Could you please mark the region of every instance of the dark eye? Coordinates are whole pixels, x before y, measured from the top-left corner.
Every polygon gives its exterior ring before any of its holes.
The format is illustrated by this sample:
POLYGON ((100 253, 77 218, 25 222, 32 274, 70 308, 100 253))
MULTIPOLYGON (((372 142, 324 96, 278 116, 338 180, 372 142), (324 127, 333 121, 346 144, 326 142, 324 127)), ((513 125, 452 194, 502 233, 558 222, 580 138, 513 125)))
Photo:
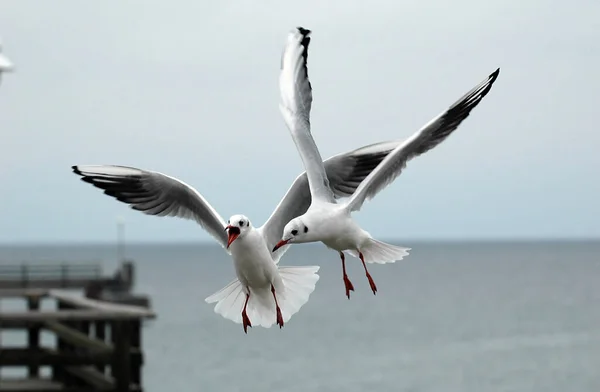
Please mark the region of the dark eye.
POLYGON ((291 231, 291 234, 295 236, 296 234, 297 236, 298 230, 295 229, 291 231))
POLYGON ((229 221, 228 219, 227 224, 230 224, 230 220, 229 221))
POLYGON ((305 226, 304 229, 304 233, 307 233, 308 231, 308 227, 305 226))
POLYGON ((245 221, 241 220, 240 219, 239 224, 242 228, 244 226, 244 222, 245 221))

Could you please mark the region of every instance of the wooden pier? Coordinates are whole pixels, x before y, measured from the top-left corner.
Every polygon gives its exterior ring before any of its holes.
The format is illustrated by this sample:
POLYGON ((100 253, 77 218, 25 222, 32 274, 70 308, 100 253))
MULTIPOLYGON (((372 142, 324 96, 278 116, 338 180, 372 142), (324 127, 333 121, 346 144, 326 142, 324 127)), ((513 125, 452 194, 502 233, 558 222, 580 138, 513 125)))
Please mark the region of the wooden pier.
POLYGON ((8 265, 0 265, 0 289, 19 289, 24 288, 47 289, 80 289, 85 291, 87 297, 115 303, 126 304, 150 308, 150 301, 148 297, 141 295, 135 295, 130 292, 134 284, 135 278, 135 266, 133 262, 125 260, 113 275, 106 276, 102 275, 102 268, 100 264, 84 263, 76 264, 58 263, 31 264, 27 263, 8 265))
POLYGON ((27 369, 27 377, 18 379, 0 378, 0 392, 57 392, 87 392, 104 391, 125 392, 142 391, 142 368, 144 355, 142 349, 142 324, 144 320, 154 318, 155 314, 146 308, 105 302, 87 298, 63 291, 34 288, 0 289, 0 301, 21 299, 27 304, 22 311, 0 311, 0 332, 7 330, 25 331, 27 335, 27 347, 5 346, 4 342, 0 340, 0 367, 18 367, 27 369), (54 347, 43 347, 40 337, 42 331, 50 332, 57 338, 54 347), (43 301, 53 301, 56 307, 51 310, 40 310, 43 301), (43 367, 50 368, 50 376, 41 376, 43 367))
POLYGON ((47 264, 28 264, 24 263, 13 265, 0 265, 0 287, 5 288, 22 288, 26 287, 43 288, 84 288, 88 285, 95 282, 101 282, 106 283, 114 281, 114 279, 103 277, 101 266, 97 264, 69 264, 65 263, 47 264))

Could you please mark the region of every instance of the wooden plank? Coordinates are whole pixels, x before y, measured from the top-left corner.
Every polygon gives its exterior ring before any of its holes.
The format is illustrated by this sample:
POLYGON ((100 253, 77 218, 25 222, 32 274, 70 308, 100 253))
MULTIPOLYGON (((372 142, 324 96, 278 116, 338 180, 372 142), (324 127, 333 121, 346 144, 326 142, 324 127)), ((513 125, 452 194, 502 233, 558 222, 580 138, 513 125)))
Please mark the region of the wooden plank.
POLYGON ((82 271, 28 271, 22 273, 0 274, 0 281, 4 280, 13 279, 23 279, 28 280, 45 279, 54 279, 65 276, 69 277, 76 277, 78 276, 84 278, 95 279, 99 277, 96 273, 89 271, 90 272, 82 271))
POLYGON ((22 331, 32 326, 40 326, 44 323, 41 321, 19 320, 18 319, 6 320, 2 320, 1 313, 0 314, 0 330, 15 330, 22 331))
POLYGON ((25 287, 29 287, 40 289, 46 289, 67 288, 80 289, 84 288, 89 284, 93 282, 104 282, 104 279, 98 279, 94 278, 86 279, 69 279, 65 280, 59 278, 55 279, 39 279, 26 281, 28 285, 24 286, 22 280, 0 280, 0 287, 4 289, 17 289, 25 287))
POLYGON ((74 346, 81 347, 99 352, 112 353, 114 348, 111 344, 102 342, 74 329, 64 325, 56 321, 46 321, 45 327, 56 334, 61 339, 74 346))
POLYGON ((78 273, 92 275, 96 276, 101 274, 101 269, 92 267, 66 266, 45 266, 33 267, 24 265, 26 266, 7 266, 10 268, 2 268, 0 265, 0 277, 15 275, 53 274, 72 273, 78 273))
POLYGON ((79 392, 97 392, 94 388, 89 387, 71 386, 64 386, 60 383, 44 378, 42 379, 6 379, 0 380, 0 392, 79 392))
POLYGON ((102 321, 115 320, 133 320, 141 318, 147 318, 134 313, 124 313, 120 311, 82 310, 67 310, 63 311, 48 311, 28 312, 24 311, 18 312, 8 312, 0 313, 0 326, 9 325, 27 325, 27 323, 36 323, 50 321, 78 321, 82 320, 89 321, 104 320, 102 321))
POLYGON ((50 290, 49 296, 77 308, 92 309, 104 311, 108 312, 123 313, 134 315, 138 318, 155 318, 155 313, 142 307, 127 305, 123 305, 96 300, 79 296, 59 290, 50 290))
POLYGON ((35 288, 13 288, 15 289, 7 288, 2 288, 0 291, 0 299, 5 298, 33 297, 35 296, 40 297, 44 297, 48 295, 49 291, 45 289, 35 288))
POLYGON ((0 275, 0 282, 9 281, 29 281, 34 282, 40 280, 56 280, 60 279, 85 280, 96 280, 102 277, 92 273, 87 273, 76 271, 70 271, 66 274, 62 272, 57 271, 56 273, 48 273, 44 272, 40 273, 32 272, 26 274, 22 274, 0 275))
POLYGON ((101 264, 92 262, 88 263, 72 263, 68 262, 52 261, 54 262, 42 263, 37 262, 28 263, 26 262, 22 263, 8 264, 4 264, 0 265, 0 272, 3 270, 9 270, 16 269, 24 267, 31 269, 58 269, 66 266, 69 268, 97 269, 101 269, 101 264))
POLYGON ((113 391, 115 383, 112 377, 101 373, 92 367, 84 366, 80 367, 74 366, 64 368, 67 372, 83 381, 90 386, 94 388, 94 391, 113 391))
POLYGON ((62 384, 46 379, 0 379, 0 392, 44 392, 65 391, 62 388, 62 384))
POLYGON ((101 365, 110 364, 113 359, 111 351, 93 351, 71 352, 61 352, 51 349, 40 349, 36 350, 28 348, 3 348, 0 352, 0 366, 4 367, 15 366, 27 366, 33 364, 40 366, 46 366, 93 365, 101 365))

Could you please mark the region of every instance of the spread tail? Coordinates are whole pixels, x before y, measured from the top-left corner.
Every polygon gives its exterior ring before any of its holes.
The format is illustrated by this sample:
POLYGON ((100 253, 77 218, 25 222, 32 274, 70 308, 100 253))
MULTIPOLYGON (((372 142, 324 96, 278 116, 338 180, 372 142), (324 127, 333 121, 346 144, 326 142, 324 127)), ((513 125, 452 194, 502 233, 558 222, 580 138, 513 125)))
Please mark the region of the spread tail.
MULTIPOLYGON (((288 321, 293 314, 297 313, 304 304, 308 301, 310 294, 314 291, 316 283, 319 279, 318 271, 320 267, 316 266, 307 267, 278 267, 285 289, 282 293, 276 293, 284 323, 288 321)), ((207 303, 216 303, 214 311, 222 316, 239 324, 242 323, 242 312, 246 297, 246 290, 239 280, 235 279, 222 289, 205 299, 207 303)), ((277 317, 275 303, 269 286, 261 289, 250 288, 250 297, 247 307, 247 313, 252 325, 268 328, 275 324, 277 317)))
MULTIPOLYGON (((372 238, 369 238, 362 246, 360 250, 364 257, 365 262, 382 264, 391 263, 401 260, 408 255, 411 248, 401 247, 385 243, 372 238)), ((359 257, 358 251, 350 250, 349 253, 355 257, 359 257)))

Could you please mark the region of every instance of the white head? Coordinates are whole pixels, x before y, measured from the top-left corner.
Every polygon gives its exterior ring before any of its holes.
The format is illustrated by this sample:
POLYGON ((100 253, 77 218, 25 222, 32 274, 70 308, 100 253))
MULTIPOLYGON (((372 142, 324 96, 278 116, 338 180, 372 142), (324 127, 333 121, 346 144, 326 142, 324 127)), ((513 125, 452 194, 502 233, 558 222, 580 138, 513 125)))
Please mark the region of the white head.
POLYGON ((299 217, 295 218, 286 224, 283 231, 282 239, 277 243, 273 249, 273 253, 279 248, 287 244, 296 243, 312 242, 310 228, 305 224, 302 216, 299 217))
POLYGON ((227 222, 225 229, 228 233, 228 239, 227 248, 239 237, 243 237, 250 229, 252 227, 250 221, 246 216, 240 214, 231 216, 227 222))

